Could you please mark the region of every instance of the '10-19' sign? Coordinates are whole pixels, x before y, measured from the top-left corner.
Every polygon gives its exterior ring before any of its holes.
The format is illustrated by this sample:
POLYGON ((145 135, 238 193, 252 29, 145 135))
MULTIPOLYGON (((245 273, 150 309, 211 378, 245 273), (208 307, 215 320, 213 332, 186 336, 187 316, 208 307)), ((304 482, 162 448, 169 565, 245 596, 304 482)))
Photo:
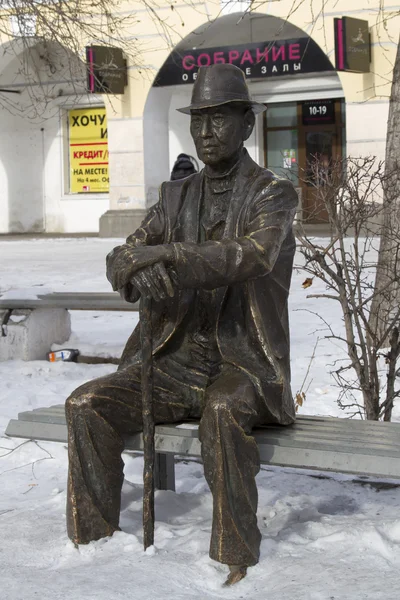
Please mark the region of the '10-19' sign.
POLYGON ((175 51, 169 57, 160 70, 155 81, 155 86, 162 86, 193 83, 197 76, 198 68, 220 63, 229 63, 238 66, 244 73, 247 78, 262 78, 272 76, 333 70, 332 64, 316 43, 309 37, 215 48, 189 50, 182 52, 175 51))
POLYGON ((335 123, 335 101, 331 99, 326 100, 306 101, 302 102, 302 121, 303 125, 326 125, 335 123))

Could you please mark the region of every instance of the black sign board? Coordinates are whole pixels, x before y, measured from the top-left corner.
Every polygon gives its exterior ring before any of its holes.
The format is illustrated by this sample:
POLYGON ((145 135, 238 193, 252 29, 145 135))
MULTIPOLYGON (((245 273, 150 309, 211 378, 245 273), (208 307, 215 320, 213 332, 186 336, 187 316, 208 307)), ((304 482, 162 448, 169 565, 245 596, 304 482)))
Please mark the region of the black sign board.
POLYGON ((189 84, 195 81, 199 67, 220 63, 231 63, 241 68, 247 78, 263 78, 335 70, 328 58, 315 41, 308 37, 293 39, 219 47, 180 51, 172 52, 158 73, 154 86, 165 86, 181 84, 189 84))
POLYGON ((122 49, 118 48, 102 46, 91 46, 86 48, 87 70, 87 90, 91 93, 116 94, 123 94, 125 86, 127 85, 127 63, 123 56, 122 49))
POLYGON ((334 19, 335 45, 335 53, 336 69, 342 71, 359 72, 361 73, 370 71, 371 54, 369 26, 367 21, 345 17, 334 19))
POLYGON ((328 100, 304 101, 302 104, 302 121, 303 125, 320 125, 335 124, 335 100, 328 100))

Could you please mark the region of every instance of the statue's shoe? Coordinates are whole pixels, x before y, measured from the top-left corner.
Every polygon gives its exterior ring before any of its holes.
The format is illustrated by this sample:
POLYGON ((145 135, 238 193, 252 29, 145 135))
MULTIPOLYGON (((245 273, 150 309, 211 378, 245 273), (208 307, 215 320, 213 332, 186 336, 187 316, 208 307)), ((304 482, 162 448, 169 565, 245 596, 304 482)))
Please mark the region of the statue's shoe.
POLYGON ((224 584, 222 585, 227 586, 231 586, 237 583, 243 579, 246 576, 247 572, 247 566, 246 566, 229 565, 230 572, 224 584))

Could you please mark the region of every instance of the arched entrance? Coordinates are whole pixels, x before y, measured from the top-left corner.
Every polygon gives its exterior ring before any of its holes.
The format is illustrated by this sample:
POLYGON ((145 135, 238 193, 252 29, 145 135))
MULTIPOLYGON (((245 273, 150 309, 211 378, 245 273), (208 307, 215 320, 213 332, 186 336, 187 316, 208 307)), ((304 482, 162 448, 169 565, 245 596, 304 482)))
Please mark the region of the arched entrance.
POLYGON ((66 154, 63 119, 61 113, 65 106, 73 106, 86 94, 85 87, 86 76, 85 67, 81 60, 59 44, 43 42, 33 38, 14 41, 1 45, 0 77, 0 233, 18 233, 68 230, 68 215, 66 210, 62 213, 60 200, 64 192, 64 178, 63 158, 66 154))
POLYGON ((251 94, 254 99, 267 105, 268 109, 264 115, 258 116, 255 131, 246 145, 250 153, 257 162, 291 178, 302 195, 302 218, 318 222, 325 218, 316 205, 311 186, 304 183, 307 162, 313 153, 323 153, 333 157, 342 154, 344 141, 344 94, 340 80, 329 58, 309 35, 294 25, 277 17, 256 13, 245 14, 233 13, 201 26, 183 40, 169 56, 158 73, 148 96, 144 113, 144 147, 145 181, 147 206, 157 201, 157 190, 160 183, 167 179, 176 156, 182 151, 193 155, 195 151, 190 135, 188 117, 177 112, 176 108, 189 104, 192 88, 199 66, 207 66, 216 62, 230 62, 240 67, 245 73, 251 94))

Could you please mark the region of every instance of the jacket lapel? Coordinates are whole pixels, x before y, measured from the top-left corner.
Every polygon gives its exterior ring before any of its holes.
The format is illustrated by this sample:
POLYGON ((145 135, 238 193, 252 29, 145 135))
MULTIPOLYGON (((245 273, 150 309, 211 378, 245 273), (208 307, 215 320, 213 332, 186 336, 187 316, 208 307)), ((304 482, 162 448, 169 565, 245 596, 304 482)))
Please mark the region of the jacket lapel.
MULTIPOLYGON (((193 177, 187 187, 183 187, 182 192, 185 196, 180 206, 179 213, 176 219, 175 225, 171 228, 170 238, 167 242, 190 242, 197 243, 199 230, 199 217, 203 186, 203 172, 193 177)), ((162 337, 158 342, 153 350, 154 353, 161 349, 171 337, 184 318, 190 306, 194 299, 195 290, 187 289, 179 291, 176 297, 172 298, 170 302, 173 306, 175 310, 171 311, 174 315, 164 328, 162 337)))
MULTIPOLYGON (((197 243, 199 239, 199 228, 200 210, 203 191, 203 171, 197 176, 193 177, 193 180, 188 189, 187 194, 182 206, 178 220, 178 227, 175 235, 182 235, 182 241, 197 243)), ((177 327, 186 314, 195 296, 195 290, 189 289, 180 290, 179 307, 177 318, 177 327)), ((173 241, 179 241, 174 239, 173 241)))
POLYGON ((197 243, 199 231, 199 217, 202 194, 203 186, 203 171, 198 175, 193 177, 186 190, 185 197, 181 205, 177 219, 176 224, 171 233, 171 242, 190 242, 197 243))
MULTIPOLYGON (((241 234, 239 226, 241 213, 243 208, 247 203, 248 197, 253 183, 256 179, 260 168, 250 157, 246 149, 243 150, 243 158, 241 162, 235 182, 229 207, 224 231, 222 239, 233 239, 241 234)), ((219 312, 228 287, 223 287, 216 290, 216 299, 219 312)))
POLYGON ((244 149, 243 156, 236 179, 228 212, 226 224, 223 236, 224 239, 232 239, 240 234, 238 227, 241 212, 248 200, 253 182, 255 181, 260 170, 260 168, 250 157, 246 149, 244 149))

